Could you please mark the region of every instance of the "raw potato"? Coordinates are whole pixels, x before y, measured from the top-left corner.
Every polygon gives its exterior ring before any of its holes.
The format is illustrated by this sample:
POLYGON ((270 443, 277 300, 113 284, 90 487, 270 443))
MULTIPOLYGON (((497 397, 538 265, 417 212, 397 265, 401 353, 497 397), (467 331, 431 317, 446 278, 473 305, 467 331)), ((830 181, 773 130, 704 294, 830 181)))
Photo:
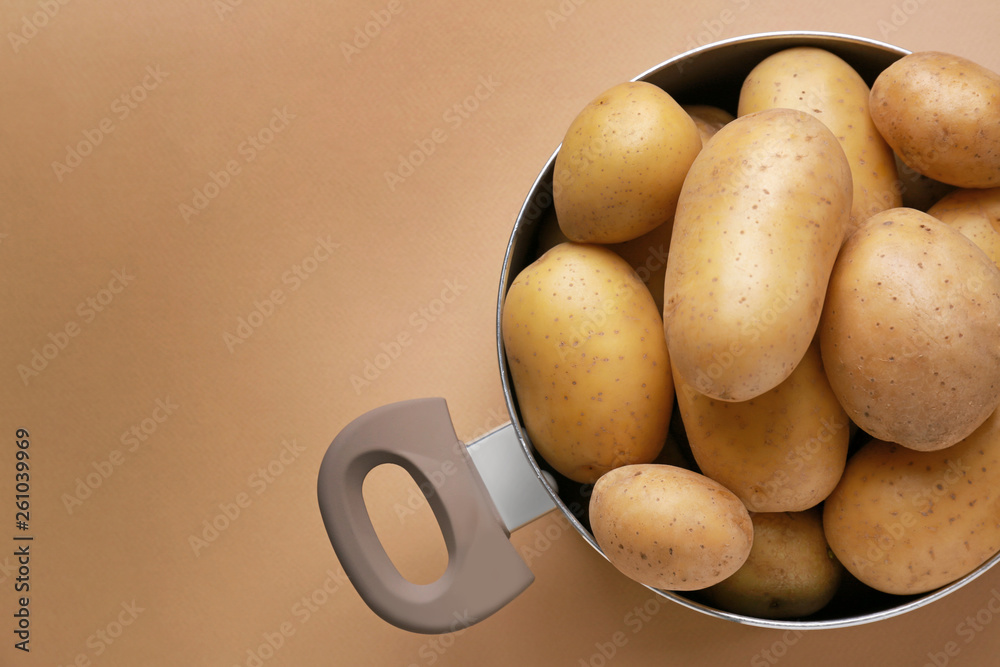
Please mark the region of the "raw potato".
MULTIPOLYGON (((666 261, 671 235, 672 219, 635 239, 606 246, 627 261, 650 291, 657 306, 657 312, 662 314, 666 261)), ((555 215, 542 219, 539 223, 541 227, 537 239, 538 254, 541 254, 555 246, 569 241, 559 228, 555 215)))
POLYGON ((1000 187, 989 189, 959 189, 945 196, 927 211, 932 216, 950 225, 971 240, 991 258, 994 263, 1000 265, 1000 187))
POLYGON ((505 297, 501 323, 503 340, 518 403, 528 436, 540 455, 562 474, 579 483, 593 483, 602 474, 618 466, 653 461, 665 443, 673 405, 673 385, 661 321, 651 294, 625 260, 607 248, 587 244, 563 243, 551 249, 516 276, 505 297))
POLYGON ((818 507, 802 512, 758 513, 752 515, 754 534, 753 544, 748 559, 736 573, 705 591, 707 598, 718 608, 751 617, 774 619, 800 618, 811 615, 826 606, 836 593, 843 574, 843 568, 830 551, 825 538, 821 512, 818 507))
POLYGON ((1000 405, 1000 271, 982 251, 960 233, 926 213, 900 207, 873 216, 845 243, 832 275, 820 327, 822 358, 831 386, 851 419, 872 436, 923 451, 945 448, 967 437, 1000 405))
POLYGON ((909 54, 886 68, 876 79, 871 89, 870 106, 872 119, 882 135, 904 162, 915 170, 933 179, 963 188, 986 188, 1000 185, 1000 75, 970 60, 946 53, 929 51, 909 54))
POLYGON ((706 397, 675 375, 676 396, 692 453, 702 473, 722 484, 736 494, 751 512, 797 512, 816 506, 835 488, 844 469, 847 456, 850 429, 847 416, 830 387, 823 368, 818 343, 813 343, 790 377, 776 387, 747 402, 725 402, 706 397))
POLYGON ((914 170, 903 162, 897 154, 895 157, 897 172, 900 177, 900 185, 902 202, 901 207, 910 208, 922 211, 926 211, 934 204, 946 195, 955 190, 954 186, 932 179, 914 170))
POLYGON ((592 243, 619 243, 638 237, 673 218, 680 189, 690 164, 701 149, 701 140, 694 121, 671 96, 653 84, 642 82, 630 82, 615 86, 598 96, 574 119, 565 136, 555 162, 555 173, 566 175, 562 187, 554 190, 553 197, 560 228, 571 241, 592 243))
POLYGON ((858 73, 845 61, 829 51, 813 47, 795 47, 778 52, 761 61, 746 78, 741 89, 738 110, 740 116, 767 109, 783 107, 797 109, 814 115, 826 125, 839 140, 851 167, 853 182, 852 229, 856 227, 869 217, 882 210, 902 206, 901 191, 893 151, 879 133, 869 113, 869 87, 858 73))
POLYGON ((774 388, 793 372, 815 335, 830 272, 848 227, 852 193, 851 169, 836 137, 815 117, 796 110, 776 109, 743 116, 723 127, 694 160, 681 193, 668 255, 664 299, 665 332, 675 372, 702 393, 726 401, 746 401, 774 388))
POLYGON ((1000 419, 996 412, 968 438, 948 449, 931 452, 918 452, 879 440, 870 441, 851 457, 841 482, 824 504, 824 527, 831 549, 847 569, 865 584, 889 594, 915 594, 932 590, 956 580, 973 571, 1000 549, 1000 419))
POLYGON ((703 146, 724 126, 736 118, 733 115, 721 108, 709 105, 684 105, 682 108, 689 114, 694 121, 698 129, 702 142, 703 146))
POLYGON ((595 539, 605 555, 614 566, 634 580, 651 587, 669 590, 696 590, 715 584, 734 573, 746 560, 753 542, 753 528, 749 514, 738 498, 720 484, 695 472, 667 465, 630 465, 611 471, 599 479, 593 490, 590 502, 590 522, 595 539))
POLYGON ((657 312, 662 314, 665 271, 673 223, 672 218, 665 223, 655 228, 651 231, 633 240, 607 246, 628 261, 650 291, 657 306, 657 312))

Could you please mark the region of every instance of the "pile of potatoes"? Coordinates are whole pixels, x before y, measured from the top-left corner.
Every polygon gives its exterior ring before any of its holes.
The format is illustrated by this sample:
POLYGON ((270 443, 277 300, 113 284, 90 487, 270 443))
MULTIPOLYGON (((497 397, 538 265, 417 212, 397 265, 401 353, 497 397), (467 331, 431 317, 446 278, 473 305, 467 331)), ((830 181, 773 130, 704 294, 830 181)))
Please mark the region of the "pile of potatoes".
POLYGON ((877 591, 899 595, 924 593, 964 577, 1000 550, 1000 76, 967 59, 934 51, 901 57, 869 86, 848 63, 825 49, 799 47, 777 52, 756 65, 744 81, 735 113, 709 106, 682 106, 659 87, 643 82, 622 83, 599 95, 571 123, 555 162, 554 223, 540 232, 541 255, 515 278, 505 297, 501 321, 505 351, 524 426, 536 451, 558 472, 590 490, 590 528, 607 559, 630 578, 657 589, 698 592, 721 609, 762 618, 800 618, 823 609, 849 575, 877 591), (670 432, 675 410, 683 423, 684 452, 670 432), (935 197, 924 207, 914 184, 935 197))

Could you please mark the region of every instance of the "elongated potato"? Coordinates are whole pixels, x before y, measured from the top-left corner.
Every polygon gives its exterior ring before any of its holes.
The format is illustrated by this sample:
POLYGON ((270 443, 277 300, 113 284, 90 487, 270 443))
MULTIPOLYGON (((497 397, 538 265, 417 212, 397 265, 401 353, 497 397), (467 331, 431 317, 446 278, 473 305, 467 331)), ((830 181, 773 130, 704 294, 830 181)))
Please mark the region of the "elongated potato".
POLYGON ((925 213, 904 208, 887 210, 872 217, 845 242, 833 272, 820 325, 821 353, 831 387, 852 420, 872 436, 925 452, 950 446, 970 435, 1000 404, 1000 271, 979 248, 957 231, 925 213))
POLYGON ((590 502, 590 521, 595 539, 610 562, 624 574, 645 585, 668 590, 696 590, 715 584, 734 573, 746 560, 753 544, 753 527, 749 513, 737 497, 720 484, 695 472, 667 465, 630 465, 618 468, 602 476, 594 487, 590 502))
POLYGON ((861 581, 878 590, 894 594, 914 594, 932 590, 967 575, 1000 549, 1000 418, 996 412, 965 440, 947 449, 922 453, 880 440, 870 441, 851 457, 840 483, 824 504, 824 530, 831 549, 845 567, 861 581))
POLYGON ((847 416, 830 387, 824 372, 818 344, 814 342, 789 378, 764 394, 744 402, 726 402, 707 397, 675 375, 675 387, 679 410, 684 423, 691 451, 702 473, 724 485, 739 497, 751 512, 798 512, 819 504, 837 485, 846 463, 850 428, 847 416))
POLYGON ((501 323, 503 340, 521 416, 531 442, 543 458, 562 474, 581 483, 595 482, 601 474, 621 465, 650 462, 658 455, 666 440, 673 404, 673 389, 669 359, 662 333, 662 323, 651 294, 627 262, 612 251, 601 246, 567 243, 555 246, 521 272, 512 283, 504 300, 501 323))
POLYGON ((840 141, 851 168, 853 182, 852 227, 856 227, 879 211, 900 206, 903 201, 893 151, 879 133, 869 113, 870 89, 860 75, 845 61, 829 51, 813 47, 795 47, 778 52, 760 62, 745 79, 740 92, 738 116, 773 108, 792 108, 812 114, 824 123, 840 141))
POLYGON ((554 190, 553 197, 560 227, 570 241, 593 243, 619 243, 641 236, 672 218, 681 186, 688 168, 701 148, 701 139, 694 121, 669 94, 650 82, 626 82, 605 91, 586 106, 570 125, 556 159, 555 172, 567 175, 563 187, 554 190))
POLYGON ((956 229, 971 240, 991 258, 1000 267, 1000 187, 987 189, 960 189, 952 191, 928 209, 927 213, 956 229))
POLYGON ((908 54, 881 72, 873 84, 870 95, 870 111, 874 123, 888 143, 908 166, 930 178, 962 188, 984 188, 1000 186, 1000 75, 968 59, 948 53, 927 51, 908 54))
POLYGON ((851 171, 838 140, 826 126, 808 113, 789 109, 773 109, 743 116, 721 128, 694 161, 682 188, 668 254, 664 299, 664 326, 672 363, 680 377, 704 394, 720 400, 747 401, 775 387, 791 374, 813 339, 832 267, 848 227, 852 195, 851 171))

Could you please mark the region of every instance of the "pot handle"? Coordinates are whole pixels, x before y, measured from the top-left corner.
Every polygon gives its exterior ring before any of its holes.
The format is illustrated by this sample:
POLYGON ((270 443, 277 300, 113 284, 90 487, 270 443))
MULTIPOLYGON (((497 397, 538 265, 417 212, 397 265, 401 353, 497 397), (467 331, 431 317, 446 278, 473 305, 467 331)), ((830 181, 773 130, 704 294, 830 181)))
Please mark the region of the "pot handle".
POLYGON ((509 533, 469 455, 455 433, 444 398, 429 398, 399 402, 377 408, 355 419, 338 434, 324 456, 319 470, 318 495, 320 510, 330 540, 347 576, 368 606, 387 622, 409 631, 431 634, 458 631, 494 613, 522 592, 535 578, 509 540, 509 533), (369 471, 384 463, 394 463, 408 471, 423 492, 439 524, 448 551, 448 565, 441 578, 423 586, 406 580, 391 562, 375 532, 362 497, 362 484, 369 471))

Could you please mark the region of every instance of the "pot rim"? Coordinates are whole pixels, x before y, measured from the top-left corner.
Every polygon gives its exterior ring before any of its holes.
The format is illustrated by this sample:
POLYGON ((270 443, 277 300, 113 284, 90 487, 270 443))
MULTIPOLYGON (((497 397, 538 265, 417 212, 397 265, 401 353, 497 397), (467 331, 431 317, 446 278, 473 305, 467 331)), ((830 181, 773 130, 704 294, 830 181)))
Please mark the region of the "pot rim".
MULTIPOLYGON (((526 256, 524 237, 530 235, 530 229, 542 220, 552 205, 551 191, 555 159, 560 151, 557 146, 534 181, 519 211, 506 249, 499 286, 496 327, 498 358, 505 402, 515 433, 536 475, 560 511, 581 536, 603 557, 607 558, 589 530, 585 527, 559 494, 548 474, 543 472, 535 456, 527 434, 520 420, 504 350, 501 327, 504 296, 516 273, 512 271, 512 265, 526 256)), ((1000 560, 1000 552, 972 572, 950 584, 912 599, 901 596, 900 604, 871 612, 839 618, 826 618, 814 620, 782 620, 758 618, 720 610, 689 598, 678 592, 663 590, 640 584, 649 590, 692 610, 717 618, 742 624, 775 629, 828 629, 855 626, 895 617, 927 605, 946 596, 982 575, 1000 560)), ((799 45, 848 45, 868 47, 899 57, 907 55, 910 51, 878 40, 841 33, 820 31, 770 31, 729 38, 703 45, 672 57, 642 72, 630 81, 645 81, 658 78, 679 64, 692 61, 697 57, 716 50, 757 43, 771 43, 775 51, 799 45)))

